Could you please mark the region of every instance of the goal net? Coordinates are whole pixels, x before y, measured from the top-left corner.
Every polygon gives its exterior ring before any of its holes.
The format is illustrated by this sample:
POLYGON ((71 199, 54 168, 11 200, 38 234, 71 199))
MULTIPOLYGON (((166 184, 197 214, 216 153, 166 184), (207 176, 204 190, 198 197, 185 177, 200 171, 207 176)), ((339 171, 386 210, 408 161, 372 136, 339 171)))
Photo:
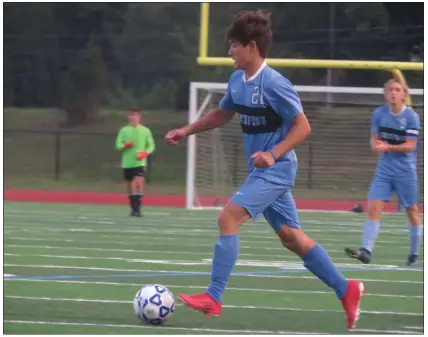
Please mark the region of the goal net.
MULTIPOLYGON (((312 128, 311 136, 296 149, 298 161, 298 171, 293 192, 294 198, 365 200, 378 157, 370 152, 369 145, 370 121, 373 108, 384 103, 383 88, 330 87, 320 86, 296 86, 312 128)), ((188 209, 219 209, 226 203, 230 196, 244 181, 248 174, 242 139, 242 132, 237 116, 231 122, 218 129, 191 136, 188 141, 187 186, 186 205, 188 209)), ((213 83, 193 82, 190 87, 189 122, 194 122, 218 105, 227 88, 227 83, 213 83)), ((412 98, 412 107, 418 112, 423 126, 423 89, 412 89, 410 93, 412 98)), ((420 132, 418 150, 418 168, 422 198, 423 188, 423 132, 420 132)))

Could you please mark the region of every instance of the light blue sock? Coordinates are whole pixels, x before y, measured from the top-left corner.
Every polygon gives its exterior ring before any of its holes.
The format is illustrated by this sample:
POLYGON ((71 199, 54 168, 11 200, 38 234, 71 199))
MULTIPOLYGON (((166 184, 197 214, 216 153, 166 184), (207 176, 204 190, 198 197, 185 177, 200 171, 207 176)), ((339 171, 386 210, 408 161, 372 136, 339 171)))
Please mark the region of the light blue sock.
POLYGON ((366 220, 365 224, 364 222, 364 227, 362 239, 362 247, 370 252, 372 252, 374 245, 378 235, 380 223, 378 221, 370 220, 366 220))
POLYGON ((343 276, 337 269, 325 249, 321 245, 317 244, 303 257, 304 266, 315 275, 329 287, 333 289, 336 293, 337 297, 340 299, 346 294, 347 288, 347 280, 343 276))
POLYGON ((236 263, 239 251, 239 235, 220 235, 218 240, 214 247, 214 253, 212 265, 211 282, 206 292, 218 303, 221 302, 228 280, 236 263))
POLYGON ((423 225, 415 226, 409 225, 409 229, 410 249, 410 255, 418 255, 422 235, 423 225))

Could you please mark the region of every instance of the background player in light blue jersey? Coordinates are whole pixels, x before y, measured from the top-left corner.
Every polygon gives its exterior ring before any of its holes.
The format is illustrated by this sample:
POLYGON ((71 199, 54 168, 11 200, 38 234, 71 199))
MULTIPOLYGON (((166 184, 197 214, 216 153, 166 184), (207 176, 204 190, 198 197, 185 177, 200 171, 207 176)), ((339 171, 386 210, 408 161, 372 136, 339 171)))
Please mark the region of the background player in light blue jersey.
POLYGON ((378 163, 368 196, 369 201, 368 212, 368 218, 364 225, 361 248, 357 250, 345 247, 345 251, 350 257, 358 259, 364 263, 370 263, 375 242, 378 235, 382 210, 385 201, 390 201, 392 192, 396 192, 400 202, 405 207, 409 220, 410 250, 407 265, 414 265, 417 261, 422 232, 422 223, 418 208, 418 182, 416 166, 417 155, 416 151, 417 139, 419 134, 420 122, 417 113, 408 107, 404 103, 408 94, 408 87, 397 79, 391 79, 385 85, 385 97, 387 104, 374 110, 371 125, 371 150, 380 155, 378 163))
POLYGON ((197 295, 178 294, 178 298, 190 307, 211 315, 220 315, 222 307, 222 297, 238 256, 239 246, 238 230, 241 224, 250 219, 255 219, 262 214, 277 234, 283 245, 301 257, 304 262, 304 266, 328 286, 334 290, 337 296, 341 300, 347 316, 347 329, 354 327, 358 319, 360 300, 364 293, 364 285, 358 281, 347 281, 336 268, 324 248, 307 236, 300 227, 295 204, 291 192, 295 179, 297 167, 297 158, 293 149, 310 134, 310 126, 304 113, 297 93, 289 81, 265 63, 272 36, 269 16, 259 11, 249 11, 238 14, 227 31, 227 37, 230 46, 229 53, 233 59, 237 69, 230 77, 227 92, 217 108, 213 110, 194 123, 167 133, 165 140, 173 146, 187 136, 219 127, 228 122, 237 114, 242 128, 244 145, 250 175, 222 211, 218 219, 220 235, 215 245, 212 266, 211 283, 205 293, 197 295))

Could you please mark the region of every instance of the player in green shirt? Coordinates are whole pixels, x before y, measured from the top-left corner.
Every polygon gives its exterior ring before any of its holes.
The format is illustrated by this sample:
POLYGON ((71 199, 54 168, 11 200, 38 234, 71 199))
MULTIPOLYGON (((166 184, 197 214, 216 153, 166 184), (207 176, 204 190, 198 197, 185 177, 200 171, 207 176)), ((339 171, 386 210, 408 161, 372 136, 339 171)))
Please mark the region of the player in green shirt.
POLYGON ((131 216, 141 217, 140 207, 142 198, 144 194, 144 179, 145 169, 147 162, 147 156, 153 153, 155 149, 155 143, 151 131, 146 127, 140 124, 141 120, 140 111, 133 109, 128 115, 129 124, 121 128, 116 139, 116 149, 122 151, 122 166, 124 174, 124 178, 128 183, 129 201, 131 208, 131 216))

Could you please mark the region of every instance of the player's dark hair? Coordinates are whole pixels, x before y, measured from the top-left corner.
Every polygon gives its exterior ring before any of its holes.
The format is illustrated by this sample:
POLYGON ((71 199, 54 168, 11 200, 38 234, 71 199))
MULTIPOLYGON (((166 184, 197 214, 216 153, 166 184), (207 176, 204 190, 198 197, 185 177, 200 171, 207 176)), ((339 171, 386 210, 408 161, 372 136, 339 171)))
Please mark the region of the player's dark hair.
POLYGON ((141 112, 139 108, 134 107, 130 109, 129 110, 128 114, 141 114, 141 112))
POLYGON ((264 58, 266 58, 272 41, 272 31, 271 26, 270 13, 265 13, 260 10, 255 11, 245 11, 238 13, 235 17, 233 22, 226 31, 226 39, 229 41, 235 41, 240 43, 245 46, 254 41, 260 54, 264 58))

